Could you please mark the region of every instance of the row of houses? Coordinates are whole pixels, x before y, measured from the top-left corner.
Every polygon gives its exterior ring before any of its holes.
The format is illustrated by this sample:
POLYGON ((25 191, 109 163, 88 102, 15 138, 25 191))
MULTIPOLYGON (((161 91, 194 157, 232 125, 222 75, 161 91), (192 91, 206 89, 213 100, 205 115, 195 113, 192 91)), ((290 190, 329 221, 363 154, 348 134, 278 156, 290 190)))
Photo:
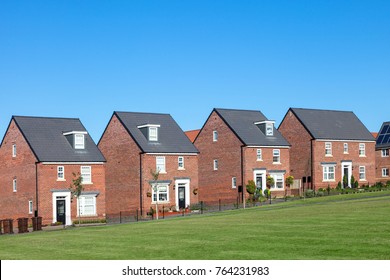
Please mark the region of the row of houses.
POLYGON ((219 200, 238 202, 244 202, 249 197, 244 187, 251 179, 261 191, 269 187, 274 196, 295 195, 304 188, 316 189, 330 187, 334 188, 342 181, 345 187, 351 187, 355 180, 360 185, 369 185, 379 181, 388 182, 390 165, 389 149, 390 122, 383 123, 379 135, 375 138, 353 112, 290 108, 277 130, 274 121, 270 120, 259 111, 220 109, 214 109, 201 129, 185 133, 169 114, 114 112, 99 142, 96 145, 79 119, 13 116, 0 146, 0 219, 41 216, 44 224, 59 223, 70 225, 77 217, 100 219, 113 214, 138 211, 144 217, 150 209, 157 204, 176 209, 186 208, 201 201, 212 203, 219 200), (69 189, 76 177, 81 175, 84 188, 79 200, 73 198, 69 189), (295 178, 295 186, 286 186, 286 179, 289 175, 295 178), (267 177, 273 177, 273 185, 267 185, 267 177))

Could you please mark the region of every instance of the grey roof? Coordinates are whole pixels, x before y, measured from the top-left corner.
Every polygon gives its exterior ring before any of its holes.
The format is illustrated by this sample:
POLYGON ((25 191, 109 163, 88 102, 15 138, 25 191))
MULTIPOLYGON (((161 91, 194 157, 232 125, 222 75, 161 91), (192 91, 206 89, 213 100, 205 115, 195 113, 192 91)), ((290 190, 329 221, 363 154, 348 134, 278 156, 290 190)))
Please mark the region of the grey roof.
POLYGON ((242 110, 224 109, 217 109, 213 109, 215 110, 244 144, 248 146, 291 146, 288 142, 275 127, 274 132, 274 136, 266 136, 259 128, 255 123, 269 120, 259 111, 242 110))
POLYGON ((390 148, 390 121, 383 123, 377 137, 376 142, 376 149, 386 149, 390 148))
POLYGON ((376 141, 375 139, 365 126, 352 111, 347 111, 323 110, 313 109, 291 108, 290 109, 297 117, 314 139, 344 140, 376 141))
POLYGON ((146 113, 126 112, 114 112, 114 113, 122 123, 137 144, 143 152, 148 153, 200 153, 191 142, 179 126, 172 117, 171 115, 167 114, 146 113), (147 124, 160 125, 158 132, 158 142, 150 142, 144 135, 138 127, 147 124))
POLYGON ((63 134, 64 132, 79 131, 86 132, 86 130, 79 119, 63 118, 31 117, 15 116, 11 119, 15 121, 39 162, 105 162, 106 160, 92 139, 89 135, 85 135, 85 149, 81 150, 75 150, 63 134))

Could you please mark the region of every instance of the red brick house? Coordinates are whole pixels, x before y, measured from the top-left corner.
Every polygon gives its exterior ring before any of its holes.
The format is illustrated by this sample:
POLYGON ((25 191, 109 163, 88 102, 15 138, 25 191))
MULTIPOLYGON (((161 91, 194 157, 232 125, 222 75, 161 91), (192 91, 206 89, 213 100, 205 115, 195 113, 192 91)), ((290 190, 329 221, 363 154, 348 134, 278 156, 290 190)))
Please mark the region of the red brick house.
POLYGON ((279 127, 279 130, 291 145, 290 157, 291 173, 295 179, 301 179, 307 188, 317 189, 330 187, 335 188, 339 182, 344 183, 344 178, 346 178, 346 186, 351 187, 352 175, 359 185, 375 184, 375 139, 353 112, 343 111, 321 110, 290 108, 279 127))
POLYGON ((107 171, 106 182, 107 192, 106 203, 108 215, 115 216, 122 212, 130 212, 134 213, 139 210, 139 215, 144 216, 158 204, 160 208, 173 208, 177 210, 185 208, 198 202, 197 190, 198 186, 198 151, 170 115, 166 114, 137 113, 125 112, 114 112, 98 145, 107 160, 107 171), (158 172, 158 178, 154 178, 153 174, 158 172))
POLYGON ((387 183, 390 179, 389 171, 390 169, 390 122, 384 122, 378 134, 376 144, 376 181, 378 182, 387 183))
POLYGON ((220 109, 214 109, 205 123, 194 143, 200 152, 199 159, 199 200, 211 203, 215 203, 220 200, 226 202, 243 202, 243 197, 247 198, 246 186, 249 180, 253 180, 259 189, 266 190, 266 176, 273 176, 275 183, 271 188, 273 195, 284 196, 286 191, 285 181, 290 169, 289 144, 274 127, 274 122, 269 120, 259 111, 220 109))
POLYGON ((69 226, 79 215, 84 219, 99 219, 105 217, 105 169, 104 165, 105 159, 79 119, 29 117, 13 116, 0 146, 0 213, 2 219, 41 216, 43 224, 60 222, 69 226), (82 175, 84 190, 79 200, 72 198, 69 188, 74 178, 73 173, 82 175))

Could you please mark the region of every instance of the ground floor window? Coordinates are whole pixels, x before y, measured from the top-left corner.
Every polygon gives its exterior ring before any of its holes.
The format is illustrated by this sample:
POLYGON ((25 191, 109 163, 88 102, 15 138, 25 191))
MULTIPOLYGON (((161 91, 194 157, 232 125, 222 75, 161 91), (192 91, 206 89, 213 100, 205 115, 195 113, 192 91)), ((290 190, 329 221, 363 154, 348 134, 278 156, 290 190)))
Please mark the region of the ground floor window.
POLYGON ((79 197, 78 206, 78 212, 79 216, 95 216, 97 215, 96 206, 96 196, 92 195, 83 195, 79 197))
POLYGON ((359 169, 359 179, 362 180, 366 180, 366 170, 365 166, 360 166, 359 169))
POLYGON ((335 179, 335 166, 333 165, 323 165, 323 181, 334 181, 335 179))
POLYGON ((271 173, 270 176, 273 177, 274 181, 274 185, 270 187, 272 188, 271 189, 277 190, 281 190, 284 189, 284 173, 271 173))
POLYGON ((162 185, 160 184, 156 186, 152 186, 152 199, 153 203, 160 202, 169 202, 169 189, 168 185, 162 185))
POLYGON ((382 177, 389 177, 389 169, 387 168, 383 168, 382 171, 382 177))

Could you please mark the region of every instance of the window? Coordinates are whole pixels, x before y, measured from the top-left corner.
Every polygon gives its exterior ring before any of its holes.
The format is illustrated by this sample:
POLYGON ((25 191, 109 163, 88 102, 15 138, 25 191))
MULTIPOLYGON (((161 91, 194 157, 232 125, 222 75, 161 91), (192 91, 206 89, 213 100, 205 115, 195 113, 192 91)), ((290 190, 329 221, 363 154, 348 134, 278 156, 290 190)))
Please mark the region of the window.
POLYGON ((154 187, 152 187, 152 200, 154 203, 159 202, 169 202, 169 189, 168 185, 158 185, 154 187))
POLYGON ((13 144, 12 147, 12 157, 15 158, 17 154, 17 149, 16 144, 13 144))
POLYGON ((75 134, 75 135, 74 138, 75 136, 74 142, 75 140, 74 147, 76 149, 85 149, 85 139, 84 134, 75 134))
POLYGON ((213 166, 214 170, 218 170, 219 167, 218 160, 214 160, 213 162, 213 166))
POLYGON ((58 166, 57 169, 57 180, 65 180, 64 170, 64 166, 58 166))
POLYGON ((274 132, 273 134, 273 124, 271 123, 266 123, 266 135, 269 136, 273 136, 274 132))
POLYGON ((149 127, 149 141, 158 141, 158 127, 149 127))
POLYGON ((97 215, 96 208, 96 196, 92 195, 83 195, 79 197, 78 204, 78 215, 81 216, 95 216, 97 215))
POLYGON ((349 152, 349 148, 348 143, 344 143, 344 154, 348 154, 349 152))
POLYGON ((257 161, 262 161, 262 150, 261 149, 257 149, 257 161))
POLYGON ((280 150, 278 149, 274 149, 273 152, 273 163, 280 163, 280 150))
POLYGON ((17 178, 13 179, 13 192, 17 192, 17 179, 15 179, 17 178))
POLYGON ((217 142, 218 140, 218 136, 219 136, 217 131, 213 131, 213 142, 217 142))
POLYGON ((181 170, 185 169, 184 161, 184 157, 178 157, 178 169, 182 169, 181 170))
POLYGON ((270 187, 272 188, 270 189, 280 190, 284 189, 284 174, 282 173, 271 173, 270 176, 273 177, 274 181, 274 185, 270 187))
POLYGON ((366 155, 365 148, 365 144, 359 144, 359 156, 365 156, 366 155))
POLYGON ((156 157, 156 171, 160 173, 166 173, 166 162, 165 157, 156 157))
POLYGON ((82 183, 85 184, 92 184, 92 179, 91 166, 81 166, 81 171, 82 183))
POLYGON ((324 165, 323 168, 323 181, 335 181, 335 166, 333 165, 324 165))
POLYGON ((387 168, 382 168, 382 177, 389 177, 389 169, 387 168))
POLYGON ((328 156, 332 156, 332 143, 330 142, 326 142, 325 145, 325 155, 328 156))
POLYGON ((232 187, 233 189, 237 188, 237 179, 238 178, 234 177, 232 179, 232 187))
POLYGON ((33 214, 33 202, 31 199, 29 202, 29 214, 33 214))
POLYGON ((383 149, 382 152, 382 157, 389 157, 389 149, 383 149))
POLYGON ((359 169, 359 179, 362 180, 366 180, 366 170, 365 166, 360 166, 359 169))

